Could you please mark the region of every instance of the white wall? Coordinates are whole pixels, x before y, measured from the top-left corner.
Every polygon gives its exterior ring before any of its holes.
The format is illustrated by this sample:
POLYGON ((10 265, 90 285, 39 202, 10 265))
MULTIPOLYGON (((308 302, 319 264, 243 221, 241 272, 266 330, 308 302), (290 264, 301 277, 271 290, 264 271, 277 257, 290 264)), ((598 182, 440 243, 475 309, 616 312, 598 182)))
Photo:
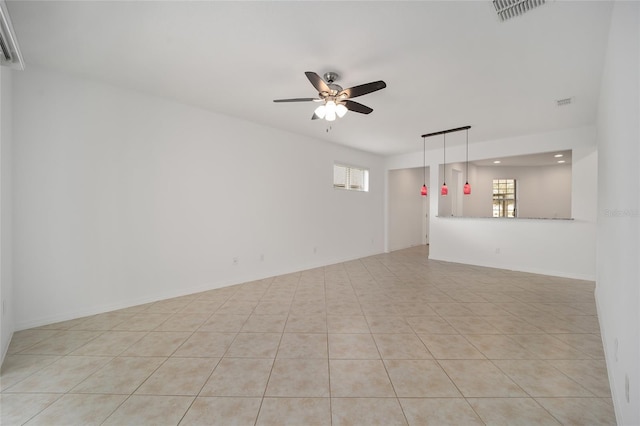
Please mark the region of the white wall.
MULTIPOLYGON (((446 177, 449 190, 449 196, 439 198, 438 216, 492 217, 492 189, 493 179, 511 178, 517 180, 518 216, 525 218, 571 218, 571 165, 560 165, 537 167, 481 166, 469 165, 469 180, 473 192, 467 196, 462 195, 462 188, 465 178, 466 164, 457 162, 446 165, 446 177), (455 169, 461 172, 462 183, 454 187, 452 173, 455 169), (458 214, 453 214, 454 194, 457 190, 459 203, 462 199, 462 206, 458 209, 458 214)), ((438 175, 442 180, 442 164, 438 175)))
MULTIPOLYGON (((424 209, 425 197, 420 196, 420 191, 425 180, 423 167, 410 169, 390 170, 388 176, 388 206, 389 228, 388 232, 389 238, 387 250, 392 251, 423 244, 426 233, 425 225, 426 219, 424 209)), ((430 193, 432 191, 427 178, 426 183, 430 193)))
MULTIPOLYGON (((485 203, 486 201, 487 195, 480 182, 478 173, 480 168, 470 163, 468 167, 469 174, 468 181, 471 186, 471 194, 463 195, 463 210, 462 212, 464 216, 477 217, 487 216, 485 203)), ((490 205, 489 210, 489 216, 492 216, 492 188, 491 186, 488 201, 490 205)))
POLYGON ((571 218, 571 165, 555 165, 540 167, 504 167, 484 166, 476 168, 476 177, 473 181, 472 194, 473 198, 464 198, 464 210, 466 216, 475 216, 467 213, 467 211, 479 212, 476 216, 492 217, 492 185, 494 179, 516 179, 517 191, 517 216, 524 218, 571 218))
MULTIPOLYGON (((465 174, 466 170, 466 164, 458 162, 448 162, 445 169, 441 163, 438 167, 438 185, 434 189, 438 199, 438 216, 456 216, 467 215, 463 208, 464 204, 463 191, 464 182, 466 178, 465 174), (448 194, 446 197, 440 196, 441 190, 443 183, 443 176, 447 184, 448 194), (454 179, 454 173, 457 173, 462 181, 456 183, 454 179), (456 206, 454 209, 454 203, 456 206), (443 175, 443 170, 445 170, 443 175)), ((473 167, 470 167, 470 179, 473 172, 473 167)), ((450 148, 447 148, 447 153, 449 153, 450 148)), ((471 182, 476 182, 472 178, 471 182)))
POLYGON ((7 350, 14 330, 13 307, 12 249, 12 163, 12 125, 11 102, 12 98, 11 81, 11 70, 0 66, 0 346, 0 364, 7 350))
POLYGON ((383 158, 157 98, 31 67, 28 71, 14 76, 14 297, 16 330, 140 303, 383 252, 383 158), (332 189, 333 161, 370 168, 370 192, 364 193, 332 189))
MULTIPOLYGON (((572 178, 571 209, 574 220, 566 221, 518 219, 464 218, 441 216, 435 218, 442 196, 430 197, 430 258, 434 259, 581 279, 595 279, 595 230, 597 199, 595 188, 597 184, 597 159, 594 127, 586 127, 470 144, 470 161, 481 159, 572 149, 572 178)), ((386 167, 390 170, 415 167, 422 162, 422 152, 413 154, 391 157, 386 160, 386 167)), ((442 177, 437 174, 439 161, 442 157, 442 148, 438 146, 427 153, 432 182, 441 182, 442 177)), ((465 145, 451 146, 447 145, 447 161, 452 164, 464 162, 465 157, 465 145)), ((473 175, 470 169, 470 183, 474 189, 473 175)))
POLYGON ((616 2, 613 11, 598 110, 598 206, 596 299, 617 420, 619 425, 639 425, 640 420, 640 273, 638 269, 640 230, 640 174, 637 167, 640 162, 640 131, 639 127, 640 109, 640 41, 640 5, 636 2, 616 2), (629 383, 629 396, 628 401, 625 390, 626 377, 629 383))

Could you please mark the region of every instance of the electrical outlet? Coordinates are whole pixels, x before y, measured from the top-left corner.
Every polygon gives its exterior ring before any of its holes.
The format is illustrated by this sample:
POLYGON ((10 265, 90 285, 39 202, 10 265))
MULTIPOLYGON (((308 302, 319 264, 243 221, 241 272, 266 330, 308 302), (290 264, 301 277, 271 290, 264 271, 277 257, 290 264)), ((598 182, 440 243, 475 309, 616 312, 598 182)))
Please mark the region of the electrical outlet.
POLYGON ((496 248, 495 250, 495 254, 500 254, 501 251, 500 248, 496 248))
POLYGON ((261 254, 260 257, 260 261, 264 261, 264 254, 261 254))
POLYGON ((317 254, 317 246, 314 246, 313 249, 313 253, 316 254, 317 254))
POLYGON ((237 266, 239 262, 239 258, 238 257, 234 257, 233 260, 233 265, 236 266, 237 266))

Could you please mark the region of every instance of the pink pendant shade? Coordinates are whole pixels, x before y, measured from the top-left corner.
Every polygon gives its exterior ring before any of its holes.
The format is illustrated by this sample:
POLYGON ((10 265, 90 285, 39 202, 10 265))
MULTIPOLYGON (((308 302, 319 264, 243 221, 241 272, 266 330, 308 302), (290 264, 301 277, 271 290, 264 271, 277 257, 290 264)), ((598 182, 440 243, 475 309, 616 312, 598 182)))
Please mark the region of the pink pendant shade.
POLYGON ((463 191, 464 195, 470 195, 471 193, 471 187, 469 183, 468 182, 464 184, 463 191))
POLYGON ((426 185, 427 184, 424 184, 421 189, 421 196, 425 196, 426 197, 428 193, 428 191, 426 185))
POLYGON ((441 188, 441 195, 444 196, 448 195, 448 188, 446 184, 445 182, 441 188))

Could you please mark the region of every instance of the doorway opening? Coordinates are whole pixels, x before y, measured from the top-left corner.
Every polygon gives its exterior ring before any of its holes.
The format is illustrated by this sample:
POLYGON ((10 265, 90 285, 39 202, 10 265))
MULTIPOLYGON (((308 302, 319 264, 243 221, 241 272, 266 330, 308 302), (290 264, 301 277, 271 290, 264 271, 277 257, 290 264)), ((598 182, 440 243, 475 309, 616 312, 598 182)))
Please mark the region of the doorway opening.
POLYGON ((387 179, 388 189, 387 207, 388 211, 387 228, 387 250, 393 251, 421 245, 429 244, 429 198, 435 196, 429 184, 429 172, 420 167, 415 168, 392 170, 388 171, 387 179), (430 191, 427 196, 421 196, 421 188, 425 182, 430 191))

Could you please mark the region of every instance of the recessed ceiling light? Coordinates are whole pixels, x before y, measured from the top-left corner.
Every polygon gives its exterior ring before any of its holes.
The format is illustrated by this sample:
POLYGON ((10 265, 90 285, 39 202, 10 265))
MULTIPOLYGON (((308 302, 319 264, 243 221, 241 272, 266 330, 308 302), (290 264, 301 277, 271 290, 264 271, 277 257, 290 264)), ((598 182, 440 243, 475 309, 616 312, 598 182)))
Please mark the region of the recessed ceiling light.
POLYGON ((554 157, 557 158, 563 157, 563 154, 555 154, 554 157))
POLYGON ((559 160, 558 163, 560 164, 565 163, 565 160, 559 160))
POLYGON ((496 160, 492 162, 495 164, 499 164, 502 162, 500 160, 496 160))

